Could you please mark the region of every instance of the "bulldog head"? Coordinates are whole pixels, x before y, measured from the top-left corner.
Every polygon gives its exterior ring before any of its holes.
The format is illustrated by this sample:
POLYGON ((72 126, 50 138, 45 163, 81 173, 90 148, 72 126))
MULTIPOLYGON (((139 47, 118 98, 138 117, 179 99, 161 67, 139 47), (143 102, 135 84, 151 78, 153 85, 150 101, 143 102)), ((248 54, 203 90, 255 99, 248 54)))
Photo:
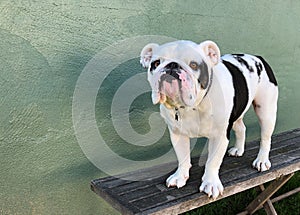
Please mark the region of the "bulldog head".
POLYGON ((152 100, 154 104, 160 103, 165 105, 167 108, 182 106, 196 106, 203 98, 208 89, 212 68, 220 61, 220 51, 217 45, 211 41, 206 41, 199 44, 189 41, 176 41, 160 45, 153 43, 151 43, 145 46, 141 52, 141 56, 140 63, 146 68, 148 68, 148 80, 152 89, 152 100))

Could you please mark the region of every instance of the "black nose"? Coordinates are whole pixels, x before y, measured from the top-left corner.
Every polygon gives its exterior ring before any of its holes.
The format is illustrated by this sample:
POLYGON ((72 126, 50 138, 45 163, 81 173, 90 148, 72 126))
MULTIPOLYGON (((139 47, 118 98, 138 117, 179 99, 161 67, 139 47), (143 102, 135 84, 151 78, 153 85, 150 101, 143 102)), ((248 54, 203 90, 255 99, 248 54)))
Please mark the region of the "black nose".
POLYGON ((178 63, 172 62, 168 64, 165 68, 167 69, 171 69, 171 70, 175 69, 179 69, 179 67, 180 67, 178 63))
POLYGON ((178 63, 173 62, 169 63, 169 64, 165 66, 165 70, 166 74, 170 75, 175 78, 178 79, 179 79, 179 77, 178 73, 180 73, 180 67, 178 63))

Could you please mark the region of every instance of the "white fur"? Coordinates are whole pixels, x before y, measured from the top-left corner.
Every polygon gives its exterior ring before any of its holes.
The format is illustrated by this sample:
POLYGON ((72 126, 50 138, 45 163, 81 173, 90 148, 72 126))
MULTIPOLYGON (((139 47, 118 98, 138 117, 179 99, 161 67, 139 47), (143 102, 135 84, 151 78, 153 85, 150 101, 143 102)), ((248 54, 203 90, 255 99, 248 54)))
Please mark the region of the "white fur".
MULTIPOLYGON (((213 70, 213 76, 209 89, 202 89, 196 80, 195 83, 196 101, 191 105, 184 104, 180 101, 174 102, 173 106, 166 103, 160 104, 160 110, 161 114, 168 126, 172 143, 178 160, 178 170, 166 180, 167 186, 176 186, 179 188, 185 185, 189 177, 189 170, 191 166, 190 155, 190 138, 197 137, 207 137, 209 140, 209 152, 201 185, 199 189, 215 199, 222 194, 224 189, 219 177, 219 169, 226 151, 229 142, 226 136, 227 127, 233 105, 234 89, 232 81, 232 77, 220 58, 220 52, 218 47, 213 41, 206 41, 198 45, 189 41, 177 41, 159 46, 155 44, 146 45, 141 54, 141 64, 148 67, 148 79, 151 85, 156 86, 153 80, 154 76, 158 77, 161 68, 150 72, 150 63, 155 60, 161 59, 162 64, 167 61, 180 62, 181 67, 186 68, 190 60, 195 60, 207 62, 210 77, 213 70), (182 104, 186 108, 181 108, 182 104)), ((245 110, 239 119, 234 122, 233 126, 236 136, 236 141, 235 146, 228 151, 229 155, 236 156, 240 156, 244 153, 245 133, 246 128, 243 122, 243 116, 254 100, 260 107, 254 109, 257 115, 261 126, 261 141, 259 153, 252 165, 260 171, 264 171, 270 168, 269 154, 271 142, 271 136, 275 126, 277 106, 278 88, 270 82, 264 69, 261 73, 260 80, 256 72, 251 73, 230 55, 226 55, 221 58, 229 61, 241 69, 246 80, 249 93, 249 101, 245 110)), ((246 54, 244 58, 255 69, 254 60, 259 62, 259 58, 246 54)), ((195 80, 199 77, 199 73, 191 70, 186 72, 195 80)), ((160 96, 157 86, 155 92, 155 96, 160 96)))

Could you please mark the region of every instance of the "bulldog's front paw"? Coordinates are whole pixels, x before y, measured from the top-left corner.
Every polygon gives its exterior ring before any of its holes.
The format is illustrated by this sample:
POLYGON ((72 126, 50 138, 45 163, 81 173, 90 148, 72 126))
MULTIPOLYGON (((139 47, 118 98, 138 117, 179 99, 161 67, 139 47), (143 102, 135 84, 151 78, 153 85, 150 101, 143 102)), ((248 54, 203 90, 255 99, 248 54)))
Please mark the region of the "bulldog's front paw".
POLYGON ((257 169, 257 170, 262 172, 263 171, 269 170, 271 167, 271 163, 268 158, 267 158, 263 156, 259 156, 259 154, 256 159, 253 161, 252 166, 257 169))
POLYGON ((244 151, 244 149, 240 149, 236 147, 233 147, 228 150, 228 155, 231 156, 239 157, 243 155, 244 151))
POLYGON ((204 192, 209 196, 207 197, 211 197, 215 200, 218 196, 223 194, 224 187, 223 186, 217 174, 216 176, 212 177, 208 177, 204 176, 202 179, 203 181, 199 189, 200 189, 200 192, 204 192))
POLYGON ((172 187, 177 186, 175 187, 180 188, 184 186, 189 177, 189 171, 190 167, 184 169, 182 168, 178 168, 176 172, 167 178, 166 183, 167 187, 172 187))

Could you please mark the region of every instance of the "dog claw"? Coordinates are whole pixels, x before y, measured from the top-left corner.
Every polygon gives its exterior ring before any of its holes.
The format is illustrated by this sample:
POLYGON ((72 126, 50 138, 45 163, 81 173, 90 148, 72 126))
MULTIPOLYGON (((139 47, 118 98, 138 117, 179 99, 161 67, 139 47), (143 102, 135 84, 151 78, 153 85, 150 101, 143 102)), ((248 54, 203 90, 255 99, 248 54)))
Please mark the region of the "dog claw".
POLYGON ((271 161, 270 163, 269 159, 260 159, 259 157, 255 159, 252 164, 253 168, 257 169, 257 170, 262 172, 265 171, 269 170, 271 167, 271 161))
POLYGON ((205 192, 208 196, 208 197, 213 199, 214 200, 219 196, 223 195, 223 191, 224 189, 222 185, 220 180, 218 179, 216 180, 206 181, 204 180, 199 188, 200 192, 205 192))
POLYGON ((244 152, 244 151, 245 150, 241 149, 235 147, 233 147, 229 149, 227 153, 228 153, 229 156, 238 157, 242 156, 244 152))
POLYGON ((189 168, 185 171, 186 173, 184 174, 179 170, 176 171, 173 175, 169 176, 167 180, 166 179, 166 183, 167 187, 175 187, 175 185, 178 189, 184 186, 185 186, 186 182, 187 181, 189 177, 188 172, 189 168))

